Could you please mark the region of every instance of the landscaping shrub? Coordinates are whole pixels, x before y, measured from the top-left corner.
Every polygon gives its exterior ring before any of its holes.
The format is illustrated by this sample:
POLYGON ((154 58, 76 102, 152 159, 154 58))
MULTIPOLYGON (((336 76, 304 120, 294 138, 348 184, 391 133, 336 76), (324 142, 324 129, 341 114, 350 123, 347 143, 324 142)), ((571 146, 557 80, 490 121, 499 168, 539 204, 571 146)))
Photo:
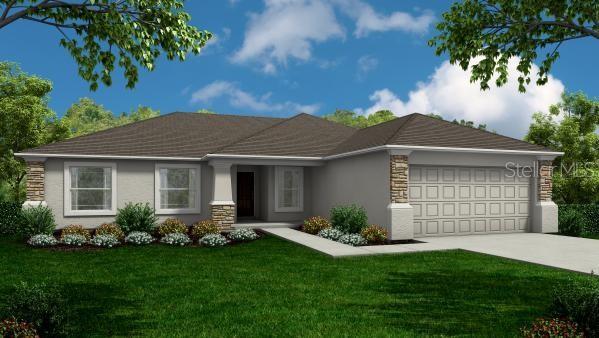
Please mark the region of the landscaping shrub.
POLYGON ((317 234, 322 230, 331 227, 331 223, 325 218, 320 216, 314 216, 316 217, 311 217, 305 220, 302 227, 302 230, 307 233, 312 234, 317 234))
POLYGON ((210 220, 202 220, 192 225, 191 232, 191 236, 195 238, 199 238, 203 237, 208 234, 218 234, 220 233, 220 229, 219 227, 214 221, 210 220))
POLYGON ((182 233, 186 234, 188 232, 188 228, 186 224, 177 218, 168 218, 161 224, 157 228, 157 234, 161 237, 171 233, 182 233))
POLYGON ((95 236, 102 235, 111 235, 118 239, 119 241, 123 240, 125 236, 124 233, 120 227, 115 223, 104 223, 99 226, 95 231, 95 236))
POLYGON ((599 335, 599 281, 592 279, 584 279, 586 280, 576 282, 572 281, 561 285, 555 290, 552 308, 555 315, 561 317, 565 317, 570 318, 578 324, 578 327, 590 336, 594 337, 599 335))
POLYGON ((162 243, 173 245, 184 246, 191 243, 192 242, 188 235, 180 233, 171 233, 166 235, 159 241, 162 243))
POLYGON ((66 235, 61 237, 61 243, 66 245, 75 246, 82 246, 87 243, 87 239, 83 235, 77 234, 68 234, 66 235))
POLYGON ((559 231, 561 234, 573 236, 580 236, 585 234, 599 234, 599 204, 563 204, 559 206, 559 212, 558 216, 559 220, 559 231))
POLYGON ((125 242, 136 245, 144 245, 152 243, 155 240, 149 233, 145 232, 134 231, 125 237, 125 242))
POLYGON ((13 318, 1 320, 0 323, 0 337, 7 338, 38 338, 39 336, 35 327, 31 324, 25 321, 20 321, 13 318))
POLYGON ((524 337, 530 338, 561 337, 584 337, 583 333, 578 329, 578 325, 574 322, 570 320, 557 318, 550 319, 540 318, 535 321, 529 328, 523 328, 521 332, 524 337))
POLYGON ((318 234, 320 237, 331 240, 336 241, 341 237, 344 233, 337 229, 333 228, 328 228, 321 230, 318 234))
POLYGON ((2 310, 4 318, 14 318, 19 321, 24 321, 33 325, 42 337, 55 337, 64 335, 66 312, 66 303, 61 293, 57 288, 49 286, 43 283, 35 284, 30 284, 22 281, 20 284, 16 284, 4 299, 5 306, 2 310))
POLYGON ((367 243, 366 239, 359 234, 343 234, 338 238, 338 242, 349 245, 354 246, 359 246, 366 245, 367 243))
POLYGON ((581 209, 585 219, 583 230, 588 233, 595 234, 599 234, 599 204, 589 204, 578 207, 581 209))
POLYGON ((127 234, 133 231, 141 231, 151 233, 155 229, 158 218, 155 214, 155 208, 150 207, 149 203, 144 204, 140 203, 132 204, 134 203, 127 203, 125 207, 118 209, 116 217, 116 222, 125 233, 127 234))
POLYGON ((369 243, 378 244, 385 243, 388 237, 386 229, 380 226, 372 224, 366 227, 367 228, 362 229, 361 234, 364 239, 369 243))
POLYGON ((258 234, 252 229, 246 228, 238 228, 240 229, 235 229, 231 231, 228 235, 228 238, 233 241, 241 242, 246 241, 250 241, 255 240, 259 238, 258 234))
POLYGON ((93 237, 90 241, 90 244, 100 247, 106 247, 110 248, 119 244, 120 244, 120 241, 115 237, 112 235, 106 234, 104 235, 97 235, 93 237))
POLYGON ((25 207, 22 211, 22 219, 23 221, 20 232, 24 237, 28 238, 34 235, 43 234, 52 235, 56 226, 54 216, 51 209, 42 205, 32 207, 25 207))
POLYGON ((86 229, 81 225, 77 225, 73 224, 67 226, 61 230, 61 238, 62 240, 65 236, 72 235, 79 235, 85 237, 85 241, 89 241, 91 237, 91 231, 87 229, 86 229))
POLYGON ((22 208, 20 203, 10 202, 0 202, 0 236, 5 235, 12 235, 16 234, 19 230, 22 222, 22 208))
POLYGON ((347 206, 338 206, 331 209, 331 222, 333 227, 345 233, 353 233, 355 234, 360 233, 361 230, 367 226, 367 216, 364 208, 353 205, 347 206))
POLYGON ((30 245, 36 247, 42 247, 53 246, 58 244, 58 242, 54 236, 43 234, 39 234, 31 237, 27 242, 30 245))
POLYGON ((223 246, 227 244, 228 244, 228 242, 226 238, 220 234, 207 234, 200 239, 199 242, 202 246, 215 247, 223 246))

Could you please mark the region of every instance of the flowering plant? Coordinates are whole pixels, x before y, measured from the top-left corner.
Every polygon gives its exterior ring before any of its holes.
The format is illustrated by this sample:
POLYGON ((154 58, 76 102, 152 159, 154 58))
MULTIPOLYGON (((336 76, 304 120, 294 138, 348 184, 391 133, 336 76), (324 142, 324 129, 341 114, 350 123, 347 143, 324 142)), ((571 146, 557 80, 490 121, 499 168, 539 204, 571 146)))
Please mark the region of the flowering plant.
POLYGON ((204 245, 202 246, 214 247, 223 246, 227 244, 228 244, 228 240, 223 236, 219 234, 207 234, 199 240, 199 244, 204 245))
POLYGON ((322 230, 331 227, 331 223, 325 218, 320 216, 314 216, 316 217, 311 217, 305 220, 302 227, 302 230, 307 233, 312 234, 317 234, 322 230))
POLYGON ((97 235, 93 237, 90 241, 91 245, 102 247, 106 247, 110 248, 119 244, 120 244, 119 240, 115 237, 112 235, 107 234, 105 235, 97 235))
POLYGON ((366 239, 359 234, 343 234, 343 235, 339 237, 338 242, 342 243, 343 244, 347 244, 353 246, 357 246, 366 245, 367 243, 366 239))
POLYGON ((166 235, 159 241, 162 243, 173 245, 184 246, 191 243, 192 242, 188 235, 181 233, 171 233, 166 235))
POLYGON ((320 237, 331 240, 336 241, 344 234, 340 230, 333 228, 328 228, 321 230, 318 234, 320 237))
POLYGON ((136 245, 144 245, 152 243, 155 239, 148 233, 146 232, 134 231, 125 237, 125 242, 128 243, 136 245))
POLYGON ((87 243, 87 240, 85 236, 78 234, 69 234, 62 236, 61 241, 63 244, 75 246, 81 246, 87 243))
POLYGON ((253 229, 245 228, 239 228, 232 231, 228 234, 228 238, 233 241, 239 241, 237 242, 247 241, 251 241, 259 238, 259 236, 253 229))
POLYGON ((53 246, 57 244, 58 244, 58 242, 53 236, 44 234, 39 234, 31 237, 27 242, 30 245, 36 247, 42 247, 53 246))

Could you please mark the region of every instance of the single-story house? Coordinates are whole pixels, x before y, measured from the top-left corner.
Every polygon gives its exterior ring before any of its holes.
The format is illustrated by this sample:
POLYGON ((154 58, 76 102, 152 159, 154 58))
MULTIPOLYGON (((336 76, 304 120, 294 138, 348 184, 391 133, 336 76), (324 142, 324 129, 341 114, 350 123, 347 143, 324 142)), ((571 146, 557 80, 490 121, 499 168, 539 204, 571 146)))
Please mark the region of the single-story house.
POLYGON ((328 216, 330 208, 338 205, 355 204, 365 208, 370 222, 388 228, 391 239, 410 239, 415 237, 520 232, 557 232, 557 207, 551 200, 551 161, 561 153, 519 140, 418 114, 412 114, 364 129, 356 129, 306 114, 280 118, 190 113, 173 113, 16 153, 27 162, 27 205, 46 204, 54 211, 58 225, 79 224, 89 227, 113 221, 118 208, 129 202, 150 202, 161 219, 177 217, 188 223, 211 218, 225 228, 244 221, 263 222, 297 222, 314 215, 328 216))

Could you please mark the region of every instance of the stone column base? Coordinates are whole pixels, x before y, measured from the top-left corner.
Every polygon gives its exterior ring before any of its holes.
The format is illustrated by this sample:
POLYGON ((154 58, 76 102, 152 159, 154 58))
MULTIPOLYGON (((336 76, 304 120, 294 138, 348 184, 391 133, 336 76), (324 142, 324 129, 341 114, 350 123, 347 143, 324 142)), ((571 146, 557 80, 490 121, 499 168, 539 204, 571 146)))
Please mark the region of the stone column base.
POLYGON ((531 232, 540 233, 558 233, 558 206, 553 202, 545 201, 547 202, 537 202, 534 207, 533 212, 533 218, 532 223, 531 232))
POLYGON ((26 201, 22 204, 22 208, 35 207, 42 205, 40 206, 47 206, 47 205, 46 201, 28 201, 30 200, 26 201))
POLYGON ((231 229, 235 221, 235 204, 221 204, 211 203, 211 216, 212 220, 220 226, 224 230, 231 229))
POLYGON ((389 225, 388 232, 390 240, 409 240, 414 238, 413 211, 413 207, 408 203, 392 203, 387 206, 389 218, 389 225))

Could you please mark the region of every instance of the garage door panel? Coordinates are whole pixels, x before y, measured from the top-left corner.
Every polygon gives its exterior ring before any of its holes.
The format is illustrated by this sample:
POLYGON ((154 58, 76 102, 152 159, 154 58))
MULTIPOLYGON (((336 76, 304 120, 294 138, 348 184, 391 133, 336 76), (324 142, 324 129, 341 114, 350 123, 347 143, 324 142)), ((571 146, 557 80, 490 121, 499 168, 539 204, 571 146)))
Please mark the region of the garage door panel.
POLYGON ((410 166, 410 186, 409 190, 410 202, 414 211, 414 231, 416 237, 429 236, 438 236, 458 234, 470 234, 527 231, 529 221, 529 194, 530 184, 528 178, 523 181, 508 177, 507 170, 500 168, 423 167, 410 166))

